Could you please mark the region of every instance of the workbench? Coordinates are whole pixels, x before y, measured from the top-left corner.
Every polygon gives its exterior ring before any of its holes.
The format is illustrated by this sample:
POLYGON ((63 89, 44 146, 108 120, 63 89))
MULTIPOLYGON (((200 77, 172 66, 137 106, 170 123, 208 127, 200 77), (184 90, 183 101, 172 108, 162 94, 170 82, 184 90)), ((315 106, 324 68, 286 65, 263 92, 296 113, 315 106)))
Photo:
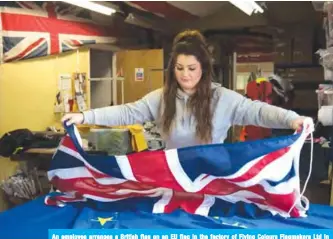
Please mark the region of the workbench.
MULTIPOLYGON (((18 154, 10 156, 10 159, 19 163, 19 167, 23 172, 28 173, 33 172, 37 178, 38 182, 37 182, 40 186, 41 194, 43 195, 48 193, 52 190, 52 186, 49 181, 47 177, 47 171, 49 170, 52 158, 54 153, 56 152, 57 148, 32 148, 18 154)), ((91 154, 107 154, 106 152, 100 151, 86 150, 91 154)))

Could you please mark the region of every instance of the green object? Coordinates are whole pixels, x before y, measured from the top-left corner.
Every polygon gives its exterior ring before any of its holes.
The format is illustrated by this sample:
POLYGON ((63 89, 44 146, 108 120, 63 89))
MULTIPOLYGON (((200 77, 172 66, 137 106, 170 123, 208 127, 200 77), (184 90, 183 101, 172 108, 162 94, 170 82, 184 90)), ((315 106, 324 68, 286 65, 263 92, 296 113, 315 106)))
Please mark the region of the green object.
POLYGON ((90 143, 92 143, 94 149, 100 151, 104 151, 108 153, 108 155, 123 155, 132 152, 132 149, 130 133, 128 129, 92 129, 89 134, 88 139, 90 143))

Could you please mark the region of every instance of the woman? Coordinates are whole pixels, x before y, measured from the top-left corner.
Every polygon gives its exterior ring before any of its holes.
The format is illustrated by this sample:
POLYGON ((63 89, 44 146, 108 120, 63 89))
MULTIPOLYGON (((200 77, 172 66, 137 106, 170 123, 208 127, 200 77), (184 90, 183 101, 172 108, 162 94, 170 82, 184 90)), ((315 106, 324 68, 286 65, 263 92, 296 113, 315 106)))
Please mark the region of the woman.
POLYGON ((212 82, 213 70, 210 56, 204 38, 197 30, 187 30, 178 34, 174 40, 164 87, 148 94, 141 99, 133 103, 90 110, 82 113, 68 114, 63 117, 62 121, 68 121, 67 124, 93 124, 111 126, 127 125, 155 121, 166 144, 166 148, 177 148, 201 144, 220 143, 225 140, 229 128, 233 125, 253 125, 271 128, 290 128, 295 130, 302 126, 304 119, 294 112, 256 101, 252 101, 237 93, 212 82))

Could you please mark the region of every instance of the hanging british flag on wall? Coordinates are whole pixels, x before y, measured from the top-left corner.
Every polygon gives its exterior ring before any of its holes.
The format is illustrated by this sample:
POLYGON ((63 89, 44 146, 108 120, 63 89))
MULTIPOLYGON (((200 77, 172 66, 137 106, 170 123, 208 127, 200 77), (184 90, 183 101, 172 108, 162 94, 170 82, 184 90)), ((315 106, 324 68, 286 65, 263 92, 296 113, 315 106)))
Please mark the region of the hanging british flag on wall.
POLYGON ((0 37, 0 57, 1 63, 21 60, 38 57, 56 54, 75 49, 83 45, 89 44, 106 43, 113 43, 116 39, 111 35, 115 33, 104 26, 98 25, 93 22, 88 12, 83 9, 60 2, 26 2, 14 1, 12 2, 0 2, 0 9, 1 23, 0 28, 1 32, 0 37))

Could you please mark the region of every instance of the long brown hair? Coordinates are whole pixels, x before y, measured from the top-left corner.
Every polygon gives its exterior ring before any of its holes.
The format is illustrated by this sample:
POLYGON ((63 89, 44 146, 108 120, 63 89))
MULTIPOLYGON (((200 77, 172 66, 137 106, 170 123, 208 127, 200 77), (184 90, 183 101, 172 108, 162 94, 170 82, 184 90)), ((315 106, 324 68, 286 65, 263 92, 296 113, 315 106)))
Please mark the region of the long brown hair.
POLYGON ((174 39, 172 51, 168 65, 164 87, 163 98, 163 111, 161 121, 162 130, 164 134, 169 135, 176 112, 176 100, 177 90, 179 86, 175 77, 175 66, 177 58, 180 54, 195 56, 198 61, 200 62, 202 70, 202 77, 196 87, 196 91, 190 98, 187 106, 196 118, 196 135, 199 141, 203 143, 208 143, 212 141, 212 116, 211 101, 212 99, 211 86, 213 71, 210 54, 208 50, 204 36, 199 31, 193 30, 187 30, 178 34, 174 39))

